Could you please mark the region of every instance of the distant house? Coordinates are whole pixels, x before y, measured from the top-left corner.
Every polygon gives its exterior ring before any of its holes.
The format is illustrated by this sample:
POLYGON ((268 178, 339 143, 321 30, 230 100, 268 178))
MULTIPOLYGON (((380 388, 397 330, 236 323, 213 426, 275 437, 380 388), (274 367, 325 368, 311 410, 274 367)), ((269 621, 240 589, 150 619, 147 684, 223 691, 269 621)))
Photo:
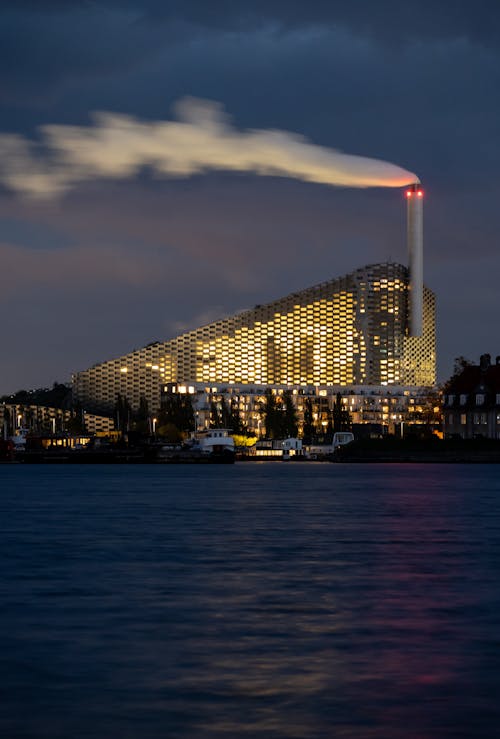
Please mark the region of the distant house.
POLYGON ((496 362, 492 365, 490 354, 483 354, 480 359, 480 364, 467 366, 458 374, 451 378, 445 389, 443 399, 444 432, 446 437, 460 437, 465 439, 478 438, 485 438, 500 439, 500 356, 496 356, 496 362))

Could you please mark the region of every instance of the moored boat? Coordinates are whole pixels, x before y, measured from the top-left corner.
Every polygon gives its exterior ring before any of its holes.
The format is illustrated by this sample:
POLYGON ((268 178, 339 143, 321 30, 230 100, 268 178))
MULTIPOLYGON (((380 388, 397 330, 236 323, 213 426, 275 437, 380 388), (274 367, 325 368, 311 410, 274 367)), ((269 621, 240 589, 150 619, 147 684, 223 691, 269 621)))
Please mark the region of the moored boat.
POLYGON ((195 432, 192 437, 182 444, 172 445, 164 445, 157 453, 157 461, 171 463, 179 462, 200 463, 235 463, 235 450, 234 441, 228 429, 208 429, 195 432))

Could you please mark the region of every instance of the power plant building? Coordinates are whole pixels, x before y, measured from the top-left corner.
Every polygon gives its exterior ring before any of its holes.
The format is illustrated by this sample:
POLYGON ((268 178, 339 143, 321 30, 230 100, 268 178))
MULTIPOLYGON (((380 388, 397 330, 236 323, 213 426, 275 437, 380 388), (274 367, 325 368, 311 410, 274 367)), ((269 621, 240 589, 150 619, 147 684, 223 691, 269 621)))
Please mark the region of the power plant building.
POLYGON ((305 388, 326 389, 328 396, 348 387, 391 387, 430 388, 436 383, 435 299, 433 294, 427 287, 422 288, 421 324, 413 331, 409 318, 411 288, 408 268, 398 264, 382 263, 360 268, 343 277, 326 281, 272 302, 190 331, 164 342, 158 342, 75 374, 72 380, 75 398, 88 410, 112 411, 119 395, 126 397, 132 407, 138 408, 141 397, 145 397, 153 414, 159 409, 162 391, 171 383, 188 383, 209 388, 213 385, 305 388))

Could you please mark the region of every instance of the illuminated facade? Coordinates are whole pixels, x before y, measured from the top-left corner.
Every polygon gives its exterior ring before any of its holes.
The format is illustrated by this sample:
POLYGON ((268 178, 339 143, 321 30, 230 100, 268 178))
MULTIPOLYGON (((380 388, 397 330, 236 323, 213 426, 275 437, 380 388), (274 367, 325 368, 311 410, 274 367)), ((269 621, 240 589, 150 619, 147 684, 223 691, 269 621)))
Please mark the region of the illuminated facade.
MULTIPOLYGON (((243 427, 257 437, 265 436, 267 431, 262 411, 266 401, 266 390, 270 389, 275 397, 278 408, 283 408, 285 391, 291 391, 300 435, 304 428, 306 407, 309 402, 312 415, 312 423, 315 434, 325 434, 332 419, 334 406, 339 397, 353 427, 361 425, 365 427, 366 435, 378 435, 386 432, 403 434, 403 427, 435 426, 439 419, 440 410, 436 394, 427 387, 401 386, 314 386, 262 385, 187 383, 178 384, 170 383, 162 387, 162 397, 166 399, 171 393, 190 394, 197 429, 209 428, 214 421, 213 411, 214 407, 222 417, 222 405, 236 412, 243 427)), ((355 434, 361 434, 358 427, 355 434)))
POLYGON ((87 408, 113 409, 118 394, 127 398, 133 407, 138 407, 141 395, 147 399, 150 408, 154 413, 160 406, 160 392, 165 383, 178 382, 268 385, 340 387, 355 386, 433 386, 435 382, 435 305, 433 292, 424 287, 423 331, 421 336, 408 336, 408 270, 403 266, 387 262, 361 268, 344 277, 327 281, 270 303, 196 329, 165 342, 158 342, 76 374, 73 378, 74 395, 87 408))

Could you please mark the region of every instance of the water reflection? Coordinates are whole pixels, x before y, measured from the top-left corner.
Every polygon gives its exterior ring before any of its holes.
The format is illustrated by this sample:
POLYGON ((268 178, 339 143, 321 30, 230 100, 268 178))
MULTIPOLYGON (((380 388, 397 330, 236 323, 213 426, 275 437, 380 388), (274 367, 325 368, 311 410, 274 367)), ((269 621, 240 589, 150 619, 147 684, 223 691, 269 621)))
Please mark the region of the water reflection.
POLYGON ((17 494, 3 496, 1 554, 9 558, 9 573, 3 585, 3 664, 6 698, 0 711, 0 728, 6 736, 235 737, 473 737, 491 736, 500 717, 495 696, 499 688, 497 646, 499 588, 495 579, 500 558, 499 489, 494 467, 293 465, 269 465, 237 465, 231 471, 148 468, 129 470, 44 471, 35 488, 29 470, 7 472, 17 476, 17 494))

